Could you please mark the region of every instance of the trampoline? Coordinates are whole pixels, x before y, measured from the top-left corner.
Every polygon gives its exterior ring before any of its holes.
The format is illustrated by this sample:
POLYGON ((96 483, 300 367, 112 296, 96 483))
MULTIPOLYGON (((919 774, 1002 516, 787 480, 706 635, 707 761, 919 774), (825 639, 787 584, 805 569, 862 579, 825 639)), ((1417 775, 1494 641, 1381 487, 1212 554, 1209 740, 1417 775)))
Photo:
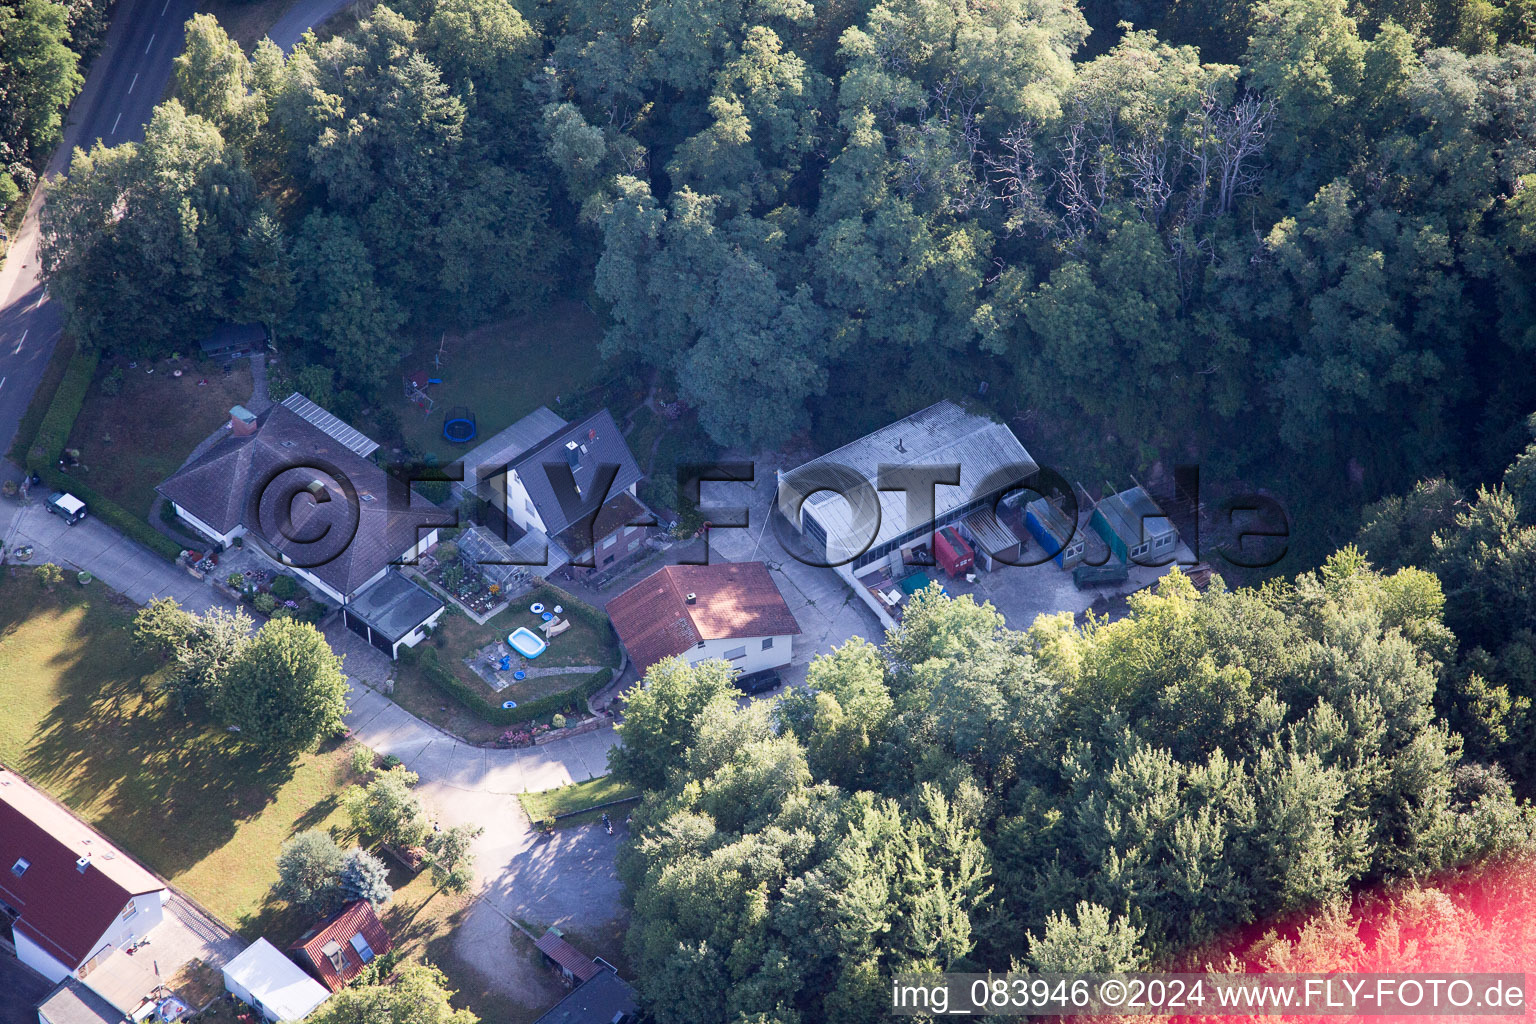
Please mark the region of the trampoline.
POLYGON ((467 406, 455 406, 445 414, 443 426, 443 436, 449 442, 459 444, 466 443, 477 437, 477 428, 475 416, 467 406))
POLYGON ((515 709, 518 703, 514 700, 503 701, 502 708, 508 710, 515 709))

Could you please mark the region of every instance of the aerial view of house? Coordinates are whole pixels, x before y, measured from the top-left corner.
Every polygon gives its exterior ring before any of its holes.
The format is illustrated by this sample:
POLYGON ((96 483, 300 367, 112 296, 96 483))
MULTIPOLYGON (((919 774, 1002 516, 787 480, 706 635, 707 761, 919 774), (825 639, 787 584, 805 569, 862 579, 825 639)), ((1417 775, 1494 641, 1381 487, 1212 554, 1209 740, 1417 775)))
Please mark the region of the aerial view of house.
POLYGON ((1536 0, 1197 0, 794 4, 593 0, 0 0, 0 1024, 850 1024, 903 1019, 1160 1015, 1216 1020, 1234 1005, 1290 1019, 1528 1017, 1536 942, 1536 0))

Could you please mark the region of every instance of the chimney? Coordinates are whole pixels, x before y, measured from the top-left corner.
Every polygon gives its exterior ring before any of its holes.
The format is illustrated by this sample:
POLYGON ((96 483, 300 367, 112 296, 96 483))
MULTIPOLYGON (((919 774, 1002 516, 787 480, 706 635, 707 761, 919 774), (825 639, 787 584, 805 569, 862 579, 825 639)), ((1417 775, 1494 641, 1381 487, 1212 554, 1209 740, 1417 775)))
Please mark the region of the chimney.
POLYGON ((242 405, 235 405, 230 410, 230 428, 233 436, 248 436, 256 432, 256 415, 242 405))
POLYGON ((581 459, 581 446, 575 441, 567 442, 566 449, 566 459, 573 472, 579 468, 581 459))
POLYGON ((76 862, 77 871, 84 874, 89 866, 91 861, 91 854, 87 852, 79 858, 76 862))
POLYGON ((687 604, 692 605, 696 603, 696 593, 690 592, 686 594, 685 599, 687 604))
POLYGON ((595 441, 596 435, 595 428, 589 428, 588 433, 588 442, 595 441))
POLYGON ((903 438, 899 437, 895 447, 896 451, 902 453, 906 453, 903 442, 903 438))

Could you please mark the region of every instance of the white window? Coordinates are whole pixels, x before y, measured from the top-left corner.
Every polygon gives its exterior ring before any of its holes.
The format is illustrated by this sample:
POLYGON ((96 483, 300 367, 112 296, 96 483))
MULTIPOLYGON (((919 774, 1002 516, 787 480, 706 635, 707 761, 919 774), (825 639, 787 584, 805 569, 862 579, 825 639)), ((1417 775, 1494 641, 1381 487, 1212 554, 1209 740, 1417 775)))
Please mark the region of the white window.
POLYGON ((725 650, 723 657, 728 660, 735 660, 745 658, 746 654, 746 649, 744 645, 736 648, 725 650))
POLYGON ((374 952, 371 948, 366 938, 361 934, 356 934, 350 938, 350 943, 359 956, 363 963, 369 963, 374 957, 374 952))
POLYGON ((761 650, 770 650, 773 646, 774 637, 769 637, 762 640, 761 650))
POLYGON ((120 916, 120 921, 127 921, 133 918, 137 913, 136 901, 131 900, 125 907, 120 916))
POLYGON ((614 545, 617 541, 617 534, 611 534, 603 539, 602 546, 606 548, 614 545))
POLYGON ((632 552, 637 549, 641 541, 638 538, 629 542, 626 550, 632 552))
POLYGON ((18 858, 11 870, 13 874, 18 877, 22 876, 30 866, 30 862, 24 858, 18 858))

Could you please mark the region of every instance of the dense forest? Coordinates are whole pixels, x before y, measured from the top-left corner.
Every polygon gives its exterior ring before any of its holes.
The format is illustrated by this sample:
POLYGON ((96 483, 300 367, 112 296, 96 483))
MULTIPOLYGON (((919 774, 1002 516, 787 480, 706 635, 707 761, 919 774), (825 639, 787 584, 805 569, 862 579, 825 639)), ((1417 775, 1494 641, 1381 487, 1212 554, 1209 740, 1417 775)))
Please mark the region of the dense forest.
POLYGON ((1530 852, 1536 759, 1536 215, 1536 5, 1530 0, 999 1, 398 0, 335 37, 245 52, 207 15, 191 20, 172 99, 157 110, 143 143, 82 152, 46 207, 45 270, 81 344, 174 350, 221 318, 266 323, 312 395, 364 402, 388 383, 413 331, 487 322, 563 294, 592 296, 606 320, 605 355, 668 382, 722 447, 845 439, 937 398, 977 394, 1062 470, 1114 474, 1164 461, 1199 462, 1208 478, 1271 490, 1307 523, 1297 569, 1256 588, 1199 592, 1175 573, 1115 623, 1011 623, 973 601, 922 595, 881 646, 857 640, 814 661, 807 691, 739 709, 725 668, 664 665, 631 695, 614 773, 647 791, 620 867, 633 913, 628 952, 654 1021, 847 1022, 881 1019, 890 970, 1203 966, 1233 952, 1250 965, 1298 964, 1331 941, 1344 950, 1362 891, 1418 914, 1435 898, 1404 882, 1530 852))

